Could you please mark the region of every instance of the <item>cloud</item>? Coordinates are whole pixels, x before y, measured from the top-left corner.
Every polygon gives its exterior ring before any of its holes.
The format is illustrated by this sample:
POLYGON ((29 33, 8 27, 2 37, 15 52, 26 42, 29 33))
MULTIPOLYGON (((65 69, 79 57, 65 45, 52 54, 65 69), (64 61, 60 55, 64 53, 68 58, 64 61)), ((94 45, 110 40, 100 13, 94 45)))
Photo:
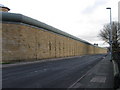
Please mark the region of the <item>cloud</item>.
MULTIPOLYGON (((99 43, 103 41, 98 37, 96 36, 98 35, 100 28, 101 30, 104 24, 109 22, 109 11, 107 10, 106 9, 107 6, 112 8, 112 20, 114 20, 114 18, 117 18, 117 8, 118 0, 0 0, 1 4, 3 4, 11 9, 11 12, 16 13, 20 13, 30 17, 33 18, 57 28, 61 30, 71 34, 85 40, 91 42, 89 43, 99 42, 99 43)), ((99 44, 102 45, 102 44, 103 43, 99 44)))
POLYGON ((93 5, 91 5, 85 8, 82 12, 84 14, 86 14, 93 13, 98 7, 103 5, 107 3, 107 0, 96 0, 93 5))

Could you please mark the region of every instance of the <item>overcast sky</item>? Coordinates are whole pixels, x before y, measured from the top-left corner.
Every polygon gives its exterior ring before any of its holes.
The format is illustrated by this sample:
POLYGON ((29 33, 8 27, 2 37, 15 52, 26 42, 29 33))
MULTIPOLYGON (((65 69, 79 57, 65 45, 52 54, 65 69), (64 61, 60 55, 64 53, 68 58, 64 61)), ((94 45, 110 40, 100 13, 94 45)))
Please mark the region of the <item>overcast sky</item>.
POLYGON ((114 21, 118 21, 118 4, 119 0, 0 0, 0 4, 2 4, 10 8, 12 13, 20 13, 27 16, 31 17, 47 24, 59 29, 75 36, 80 38, 93 44, 98 42, 99 46, 109 46, 101 40, 98 34, 103 27, 104 24, 109 23, 109 19, 110 11, 105 8, 107 7, 111 7, 112 9, 112 20, 114 21))

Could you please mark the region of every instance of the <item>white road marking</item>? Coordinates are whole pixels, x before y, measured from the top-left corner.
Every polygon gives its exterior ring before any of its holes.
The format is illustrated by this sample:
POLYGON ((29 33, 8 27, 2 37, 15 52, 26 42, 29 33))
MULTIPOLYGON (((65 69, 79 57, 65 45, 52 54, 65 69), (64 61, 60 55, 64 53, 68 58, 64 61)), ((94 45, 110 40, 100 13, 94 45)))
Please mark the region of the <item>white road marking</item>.
POLYGON ((90 81, 90 82, 101 83, 105 83, 106 79, 106 77, 104 76, 97 76, 93 77, 90 81))
POLYGON ((69 85, 68 89, 73 88, 74 88, 75 85, 83 78, 93 69, 91 69, 81 77, 75 82, 70 86, 69 85))

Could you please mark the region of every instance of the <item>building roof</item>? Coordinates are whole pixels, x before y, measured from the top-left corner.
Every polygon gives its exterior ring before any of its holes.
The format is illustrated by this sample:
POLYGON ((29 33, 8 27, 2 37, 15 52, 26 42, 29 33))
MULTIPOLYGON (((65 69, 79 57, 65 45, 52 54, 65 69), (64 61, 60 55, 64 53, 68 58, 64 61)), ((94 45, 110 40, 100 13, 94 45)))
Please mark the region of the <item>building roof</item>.
POLYGON ((9 12, 10 9, 2 4, 0 4, 0 8, 4 8, 8 9, 9 12))

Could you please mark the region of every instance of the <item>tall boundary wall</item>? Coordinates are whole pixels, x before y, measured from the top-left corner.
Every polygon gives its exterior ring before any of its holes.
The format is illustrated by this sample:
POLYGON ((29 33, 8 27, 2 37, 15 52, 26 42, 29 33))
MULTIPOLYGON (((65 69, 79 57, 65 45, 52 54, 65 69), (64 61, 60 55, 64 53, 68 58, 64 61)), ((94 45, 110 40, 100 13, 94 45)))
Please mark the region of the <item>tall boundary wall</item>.
POLYGON ((37 60, 51 58, 68 57, 73 56, 77 56, 89 54, 97 54, 106 53, 108 49, 97 47, 87 42, 69 34, 55 28, 46 24, 21 14, 10 13, 4 12, 0 12, 0 15, 2 15, 2 21, 1 19, 2 27, 1 29, 0 27, 0 31, 2 34, 2 45, 1 43, 2 51, 2 62, 8 62, 23 61, 32 60, 30 61, 37 60))

